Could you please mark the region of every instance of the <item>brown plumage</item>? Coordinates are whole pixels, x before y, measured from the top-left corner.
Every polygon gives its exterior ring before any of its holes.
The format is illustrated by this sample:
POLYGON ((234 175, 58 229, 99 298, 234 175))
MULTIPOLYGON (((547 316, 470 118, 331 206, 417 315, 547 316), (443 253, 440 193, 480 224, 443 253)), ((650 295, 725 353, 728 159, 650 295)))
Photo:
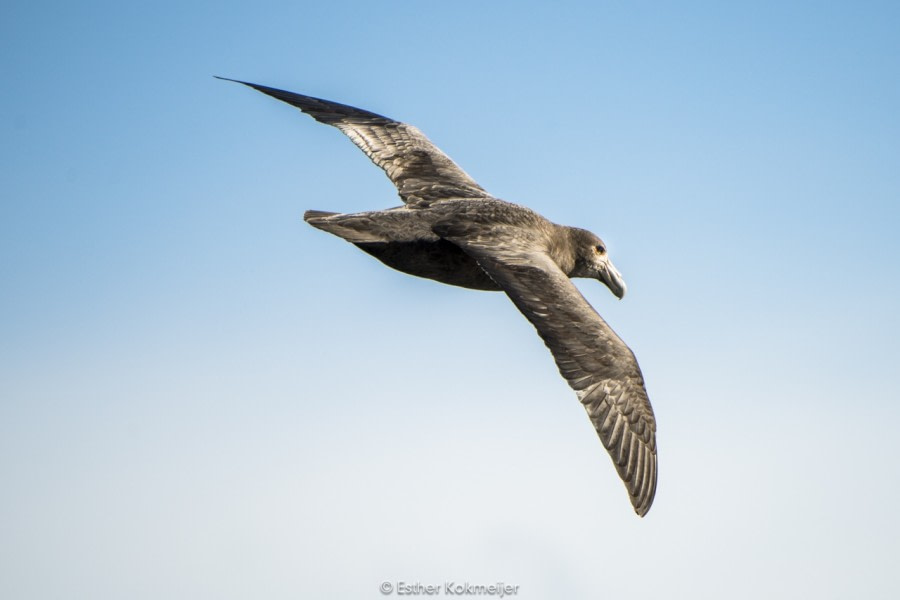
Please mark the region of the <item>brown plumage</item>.
POLYGON ((393 268, 417 276, 472 289, 505 292, 534 327, 552 353, 561 374, 577 394, 628 491, 635 512, 643 517, 653 502, 657 482, 656 423, 635 356, 572 284, 570 276, 600 279, 619 299, 625 294, 625 283, 609 259, 604 242, 587 230, 554 224, 530 209, 492 197, 414 127, 358 108, 255 84, 239 82, 292 105, 321 122, 337 127, 383 169, 397 188, 404 206, 378 211, 349 214, 309 211, 303 216, 309 224, 347 240, 393 268))

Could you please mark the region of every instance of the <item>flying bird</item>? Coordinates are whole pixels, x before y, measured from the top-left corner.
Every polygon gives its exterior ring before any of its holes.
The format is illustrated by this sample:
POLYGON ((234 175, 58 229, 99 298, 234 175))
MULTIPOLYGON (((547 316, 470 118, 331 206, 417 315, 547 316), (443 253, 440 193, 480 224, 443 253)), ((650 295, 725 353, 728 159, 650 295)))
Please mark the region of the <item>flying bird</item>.
POLYGON ((610 260, 605 243, 588 230, 555 224, 530 209, 493 197, 414 127, 368 111, 330 101, 232 79, 220 78, 240 83, 292 105, 322 123, 338 128, 386 173, 399 192, 403 207, 349 214, 310 210, 303 215, 308 224, 348 241, 397 271, 475 290, 503 291, 535 328, 551 352, 560 372, 582 403, 627 490, 636 514, 644 516, 653 502, 657 480, 656 423, 640 369, 633 353, 570 282, 571 277, 598 278, 620 300, 626 292, 625 282, 610 260))

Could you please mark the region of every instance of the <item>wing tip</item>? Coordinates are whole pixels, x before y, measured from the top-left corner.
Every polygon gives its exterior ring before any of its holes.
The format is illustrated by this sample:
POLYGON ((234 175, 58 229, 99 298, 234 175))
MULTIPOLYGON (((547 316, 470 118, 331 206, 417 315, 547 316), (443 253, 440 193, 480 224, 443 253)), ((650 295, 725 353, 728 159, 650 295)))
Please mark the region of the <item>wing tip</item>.
POLYGON ((220 80, 238 83, 245 85, 252 86, 254 85, 244 81, 216 75, 213 75, 213 77, 220 80))
POLYGON ((650 472, 645 474, 640 485, 634 494, 632 491, 633 487, 629 489, 629 495, 636 514, 643 518, 651 508, 654 502, 657 485, 657 471, 656 456, 654 452, 649 458, 649 466, 650 472))
POLYGON ((649 511, 652 505, 652 499, 648 502, 644 502, 636 504, 633 504, 634 511, 639 517, 644 518, 649 511))
POLYGON ((241 84, 268 95, 278 98, 277 93, 289 93, 282 90, 245 81, 216 75, 213 75, 214 78, 224 81, 232 82, 241 84))
POLYGON ((650 494, 645 497, 631 497, 632 505, 635 512, 639 517, 643 518, 649 511, 652 506, 655 494, 655 488, 650 494))
POLYGON ((348 119, 361 119, 365 122, 370 124, 374 122, 401 124, 388 117, 349 105, 268 86, 220 76, 212 75, 217 79, 242 84, 262 93, 286 103, 299 109, 321 123, 334 126, 348 119))

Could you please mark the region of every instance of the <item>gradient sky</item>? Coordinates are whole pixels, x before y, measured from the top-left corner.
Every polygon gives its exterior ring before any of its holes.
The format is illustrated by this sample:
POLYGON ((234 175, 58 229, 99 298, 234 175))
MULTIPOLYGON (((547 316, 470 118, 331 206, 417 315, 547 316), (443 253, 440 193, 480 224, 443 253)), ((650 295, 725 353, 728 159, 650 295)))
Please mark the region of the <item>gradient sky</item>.
POLYGON ((5 2, 0 9, 0 556, 0 597, 21 599, 380 598, 380 582, 517 584, 520 598, 896 598, 900 592, 900 484, 898 422, 900 307, 900 9, 895 2, 584 2, 301 2, 5 2), (659 423, 660 486, 651 513, 638 519, 587 418, 531 327, 503 295, 468 291, 402 275, 300 220, 305 208, 350 212, 399 205, 392 185, 347 139, 286 105, 212 75, 239 78, 348 103, 415 124, 491 193, 603 236, 630 289, 621 303, 596 281, 577 284, 638 356, 659 423))

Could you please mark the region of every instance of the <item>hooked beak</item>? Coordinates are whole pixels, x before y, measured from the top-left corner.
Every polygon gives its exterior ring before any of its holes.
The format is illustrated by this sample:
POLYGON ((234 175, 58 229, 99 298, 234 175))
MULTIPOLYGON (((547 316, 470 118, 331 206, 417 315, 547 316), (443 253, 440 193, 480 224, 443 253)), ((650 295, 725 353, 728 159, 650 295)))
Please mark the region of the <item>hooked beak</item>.
POLYGON ((621 275, 608 258, 604 258, 604 260, 600 263, 598 271, 598 279, 605 284, 616 297, 620 299, 624 297, 627 287, 621 275))

